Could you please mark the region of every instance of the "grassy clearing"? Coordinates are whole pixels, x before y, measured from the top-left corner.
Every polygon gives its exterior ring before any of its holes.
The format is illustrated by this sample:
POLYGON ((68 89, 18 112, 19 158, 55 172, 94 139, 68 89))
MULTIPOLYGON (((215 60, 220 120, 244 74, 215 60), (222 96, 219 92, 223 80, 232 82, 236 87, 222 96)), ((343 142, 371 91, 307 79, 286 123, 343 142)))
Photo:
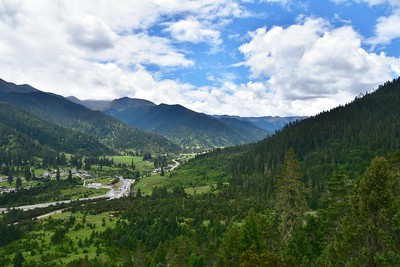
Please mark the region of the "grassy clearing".
POLYGON ((185 192, 188 194, 192 195, 197 194, 206 193, 211 191, 214 190, 214 189, 216 185, 207 185, 205 186, 201 186, 195 187, 185 188, 185 192))
POLYGON ((153 188, 157 186, 161 187, 165 186, 168 190, 172 191, 174 187, 184 187, 188 194, 193 194, 195 190, 197 194, 198 193, 202 193, 210 191, 216 182, 212 181, 203 180, 197 177, 191 178, 193 177, 187 177, 172 173, 170 176, 167 172, 166 176, 154 175, 147 177, 142 178, 134 185, 136 191, 139 187, 143 195, 144 194, 151 194, 153 188))
POLYGON ((109 190, 110 189, 102 189, 104 188, 96 189, 91 189, 84 187, 76 187, 74 188, 61 190, 61 194, 67 198, 73 200, 84 198, 92 196, 98 196, 106 194, 109 190))
POLYGON ((96 215, 85 215, 81 213, 77 213, 65 212, 66 213, 55 214, 47 218, 38 221, 39 229, 29 232, 24 238, 13 243, 5 247, 0 253, 0 257, 7 257, 12 260, 17 251, 21 251, 24 257, 26 262, 33 261, 40 263, 46 262, 46 266, 50 266, 56 264, 65 265, 74 260, 87 257, 90 259, 96 257, 101 258, 105 258, 104 247, 95 243, 98 238, 95 232, 100 233, 108 228, 115 228, 117 218, 111 217, 113 212, 106 212, 96 215), (61 242, 54 243, 51 240, 57 228, 64 226, 73 217, 73 222, 61 242))
POLYGON ((118 165, 119 164, 124 164, 128 166, 130 166, 132 162, 132 160, 135 165, 136 169, 137 170, 141 173, 145 173, 149 172, 153 169, 154 165, 152 162, 145 161, 144 162, 142 157, 130 156, 110 156, 107 158, 111 159, 112 157, 114 164, 118 165))
POLYGON ((143 161, 143 159, 142 157, 130 156, 111 156, 107 157, 110 159, 112 158, 114 162, 114 164, 121 164, 130 165, 132 163, 132 159, 135 164, 143 161))

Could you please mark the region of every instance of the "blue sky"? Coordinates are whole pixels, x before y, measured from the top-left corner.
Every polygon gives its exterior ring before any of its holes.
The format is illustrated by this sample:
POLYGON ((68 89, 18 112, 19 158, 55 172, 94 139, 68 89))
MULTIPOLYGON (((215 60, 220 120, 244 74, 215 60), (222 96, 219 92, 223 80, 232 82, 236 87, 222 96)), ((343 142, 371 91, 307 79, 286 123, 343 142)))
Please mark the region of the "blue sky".
POLYGON ((0 78, 20 84, 27 83, 41 90, 68 96, 73 95, 81 99, 113 99, 125 96, 147 99, 157 103, 180 104, 199 112, 247 116, 288 115, 313 115, 350 101, 361 93, 374 90, 381 83, 400 76, 400 0, 311 0, 307 1, 287 0, 130 0, 122 1, 100 0, 31 0, 0 0, 0 78))

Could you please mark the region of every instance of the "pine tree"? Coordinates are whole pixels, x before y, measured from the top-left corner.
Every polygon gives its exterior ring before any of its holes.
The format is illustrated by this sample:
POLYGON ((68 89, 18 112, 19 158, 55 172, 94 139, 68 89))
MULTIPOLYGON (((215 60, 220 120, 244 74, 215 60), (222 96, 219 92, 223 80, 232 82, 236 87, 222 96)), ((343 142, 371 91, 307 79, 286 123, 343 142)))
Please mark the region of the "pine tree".
POLYGON ((244 248, 249 249, 252 245, 257 250, 255 251, 261 252, 261 251, 263 247, 260 228, 255 211, 252 208, 245 219, 243 227, 243 240, 244 248))
POLYGON ((399 186, 389 171, 389 166, 386 159, 379 157, 373 160, 355 191, 351 205, 351 213, 346 218, 341 229, 337 234, 335 242, 329 247, 328 259, 337 266, 343 265, 356 266, 400 266, 400 250, 399 246, 400 240, 399 236, 400 232, 400 207, 398 204, 398 194, 399 186))
POLYGON ((20 190, 22 187, 22 179, 19 177, 16 178, 15 186, 17 190, 20 190))
POLYGON ((20 251, 18 251, 15 256, 13 260, 14 266, 17 267, 22 267, 23 265, 23 261, 24 263, 25 259, 23 255, 20 251))
POLYGON ((14 178, 12 173, 10 171, 10 173, 7 178, 7 182, 11 185, 13 182, 14 178))
POLYGON ((26 181, 30 181, 31 177, 32 177, 31 172, 29 166, 25 166, 24 171, 24 176, 26 180, 26 181))
POLYGON ((72 172, 70 168, 68 171, 68 181, 70 181, 71 183, 72 179, 72 172))
POLYGON ((60 179, 60 171, 58 167, 57 166, 56 173, 56 180, 59 181, 60 179))
POLYGON ((239 266, 239 259, 241 254, 243 250, 242 246, 241 246, 243 238, 243 234, 241 230, 237 226, 233 226, 227 231, 217 255, 217 262, 218 262, 217 266, 227 266, 232 267, 239 266))
POLYGON ((281 174, 277 179, 276 186, 276 197, 275 208, 279 223, 279 229, 283 243, 286 244, 290 239, 296 227, 301 223, 304 212, 306 211, 307 205, 305 197, 305 187, 302 181, 303 176, 298 159, 293 149, 289 149, 286 154, 281 174))

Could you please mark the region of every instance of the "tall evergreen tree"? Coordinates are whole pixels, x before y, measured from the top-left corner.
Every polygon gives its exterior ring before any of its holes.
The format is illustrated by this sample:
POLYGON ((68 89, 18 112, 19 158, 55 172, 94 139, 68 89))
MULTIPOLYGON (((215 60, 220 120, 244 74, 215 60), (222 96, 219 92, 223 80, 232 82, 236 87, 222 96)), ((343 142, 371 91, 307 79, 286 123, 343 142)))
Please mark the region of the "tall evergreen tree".
POLYGON ((20 251, 18 251, 15 256, 13 260, 14 266, 15 267, 22 267, 23 265, 23 261, 24 263, 25 259, 23 255, 20 251))
POLYGON ((17 190, 20 190, 22 187, 22 179, 18 176, 16 179, 15 186, 17 190))
POLYGON ((243 238, 243 234, 241 230, 237 226, 233 226, 227 231, 217 254, 217 266, 221 266, 238 267, 239 265, 239 258, 243 250, 242 246, 241 246, 243 238))
POLYGON ((11 185, 14 179, 13 174, 10 172, 7 178, 7 182, 11 185))
POLYGON ((243 227, 243 243, 245 250, 249 249, 252 245, 257 250, 255 251, 261 252, 263 245, 261 236, 261 232, 258 220, 255 212, 254 209, 250 209, 249 213, 245 219, 243 227))
POLYGON ((56 173, 56 180, 59 181, 61 177, 60 174, 60 170, 57 166, 56 173))
POLYGON ((351 205, 351 212, 344 222, 340 232, 338 233, 335 241, 329 248, 328 256, 333 265, 342 266, 400 266, 400 208, 398 199, 399 185, 390 172, 387 160, 381 157, 379 157, 373 160, 355 191, 351 205))
POLYGON ((302 181, 303 176, 298 159, 295 153, 294 149, 290 148, 286 153, 281 174, 277 179, 276 184, 276 197, 275 208, 279 223, 279 229, 283 243, 286 244, 290 239, 297 225, 301 224, 303 215, 307 208, 307 205, 305 195, 305 187, 302 181))
POLYGON ((70 181, 71 183, 72 179, 72 172, 70 168, 68 171, 68 181, 70 181))

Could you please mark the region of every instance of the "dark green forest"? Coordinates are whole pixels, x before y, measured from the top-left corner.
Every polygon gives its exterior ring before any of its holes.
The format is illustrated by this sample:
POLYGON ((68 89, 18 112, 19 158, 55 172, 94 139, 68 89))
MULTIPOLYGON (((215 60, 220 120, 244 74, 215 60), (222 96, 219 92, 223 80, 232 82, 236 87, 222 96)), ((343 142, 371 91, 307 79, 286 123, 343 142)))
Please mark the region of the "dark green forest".
POLYGON ((53 124, 79 132, 83 136, 89 136, 106 146, 115 149, 132 149, 144 151, 169 152, 177 152, 181 149, 175 144, 161 136, 143 131, 132 127, 114 118, 107 116, 101 112, 97 111, 93 111, 81 105, 71 102, 65 98, 54 94, 42 92, 27 85, 17 85, 0 80, 0 100, 18 107, 34 115, 40 119, 48 123, 53 124))

